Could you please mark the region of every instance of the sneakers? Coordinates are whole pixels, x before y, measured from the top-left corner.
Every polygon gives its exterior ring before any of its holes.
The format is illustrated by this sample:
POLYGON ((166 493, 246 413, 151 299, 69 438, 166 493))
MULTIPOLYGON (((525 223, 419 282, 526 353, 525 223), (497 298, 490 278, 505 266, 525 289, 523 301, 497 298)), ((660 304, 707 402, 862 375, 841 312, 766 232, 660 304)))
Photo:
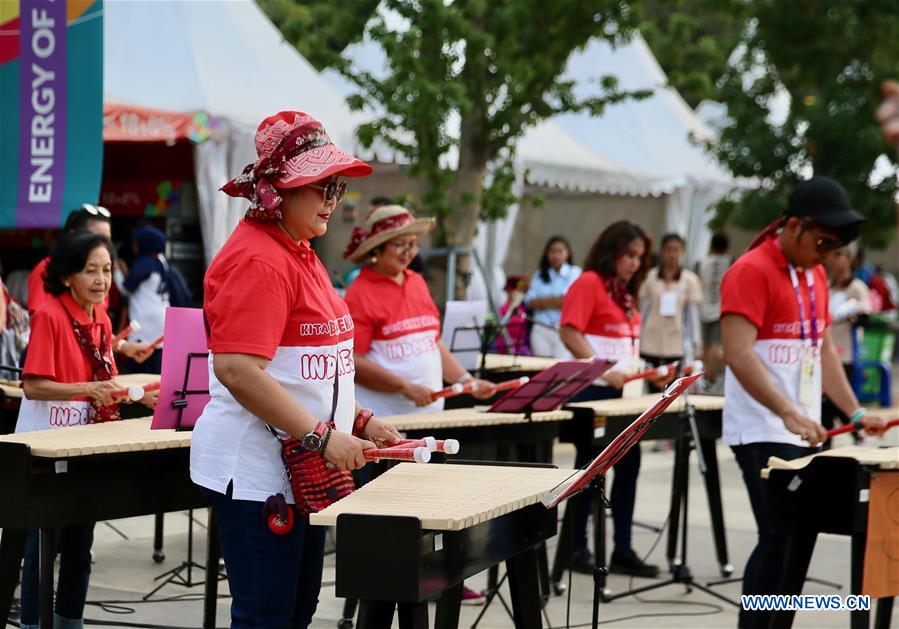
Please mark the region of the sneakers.
POLYGON ((474 606, 479 605, 483 605, 487 599, 482 593, 474 591, 466 586, 463 586, 462 592, 461 603, 463 605, 470 605, 474 606))
POLYGON ((575 552, 575 553, 571 559, 570 568, 573 572, 592 575, 594 573, 595 565, 594 555, 587 549, 583 549, 575 552))
POLYGON ((632 549, 625 551, 613 551, 610 566, 610 572, 618 574, 650 578, 657 577, 659 572, 658 566, 646 563, 640 559, 632 549))

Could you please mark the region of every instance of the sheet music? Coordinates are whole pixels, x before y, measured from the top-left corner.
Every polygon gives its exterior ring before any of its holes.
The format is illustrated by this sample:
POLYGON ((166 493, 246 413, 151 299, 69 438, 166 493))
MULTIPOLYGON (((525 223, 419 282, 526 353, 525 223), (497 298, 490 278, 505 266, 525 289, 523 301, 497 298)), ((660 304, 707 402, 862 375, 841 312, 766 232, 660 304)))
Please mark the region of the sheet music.
POLYGON ((470 371, 477 369, 481 343, 479 331, 483 329, 485 323, 487 311, 487 302, 483 300, 472 301, 447 301, 443 327, 442 338, 453 354, 460 362, 464 368, 470 371), (479 328, 469 330, 463 328, 479 328))

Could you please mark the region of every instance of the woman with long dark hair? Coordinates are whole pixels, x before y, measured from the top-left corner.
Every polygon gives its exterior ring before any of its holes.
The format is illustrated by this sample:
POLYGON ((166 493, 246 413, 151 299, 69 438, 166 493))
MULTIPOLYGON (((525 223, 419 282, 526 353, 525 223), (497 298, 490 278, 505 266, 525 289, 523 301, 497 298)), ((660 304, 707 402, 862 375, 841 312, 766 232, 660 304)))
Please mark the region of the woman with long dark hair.
MULTIPOLYGON (((563 301, 560 334, 567 349, 578 359, 601 359, 615 362, 616 366, 605 373, 602 378, 575 397, 580 401, 619 398, 628 372, 638 357, 641 319, 637 304, 637 295, 651 265, 651 240, 639 226, 627 221, 619 221, 606 228, 592 246, 585 261, 583 274, 570 288, 563 301)), ((614 545, 610 566, 610 572, 647 577, 657 576, 658 568, 642 561, 632 549, 631 538, 637 479, 640 465, 640 448, 635 446, 614 467, 615 473, 610 496, 614 527, 614 545)), ((574 552, 570 568, 580 572, 593 573, 594 562, 587 545, 587 521, 591 496, 585 492, 575 507, 572 532, 574 552)), ((576 466, 581 466, 595 456, 592 433, 576 445, 576 466)))
POLYGON ((570 244, 564 237, 557 235, 551 237, 546 243, 537 272, 533 274, 530 286, 524 298, 525 307, 532 312, 533 324, 530 336, 530 347, 534 355, 561 358, 569 358, 570 354, 561 340, 558 329, 560 324, 563 299, 568 290, 581 274, 581 269, 571 264, 572 252, 570 244))

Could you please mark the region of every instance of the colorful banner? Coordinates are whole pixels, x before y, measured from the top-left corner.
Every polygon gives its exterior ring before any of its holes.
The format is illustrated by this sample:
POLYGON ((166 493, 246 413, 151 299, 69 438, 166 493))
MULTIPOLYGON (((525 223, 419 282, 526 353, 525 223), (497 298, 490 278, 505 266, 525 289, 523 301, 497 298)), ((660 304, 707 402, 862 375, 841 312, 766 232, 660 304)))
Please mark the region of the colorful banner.
POLYGON ((102 0, 0 0, 0 227, 59 227, 69 212, 82 204, 98 202, 102 168, 102 0))

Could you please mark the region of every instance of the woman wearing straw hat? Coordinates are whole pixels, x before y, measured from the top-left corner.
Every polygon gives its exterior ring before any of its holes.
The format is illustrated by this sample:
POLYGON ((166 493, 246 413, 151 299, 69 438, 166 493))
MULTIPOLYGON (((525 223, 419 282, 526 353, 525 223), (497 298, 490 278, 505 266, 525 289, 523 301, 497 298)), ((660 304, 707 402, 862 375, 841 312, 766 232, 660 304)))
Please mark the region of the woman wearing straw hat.
MULTIPOLYGON (((381 206, 369 215, 364 229, 355 228, 344 257, 363 266, 360 275, 348 288, 345 298, 355 324, 356 391, 359 402, 381 416, 443 410, 443 400, 433 400, 431 393, 449 383, 465 382, 473 379, 440 339, 439 313, 423 277, 407 268, 419 250, 418 239, 434 228, 434 218, 416 218, 404 207, 397 205, 381 206)), ((489 383, 480 380, 484 385, 474 394, 482 398, 489 397, 489 383)))
MULTIPOLYGON (((359 276, 348 288, 345 297, 355 325, 356 396, 361 404, 382 416, 443 410, 443 399, 433 400, 432 393, 448 383, 463 383, 474 379, 440 339, 439 313, 423 277, 408 267, 419 251, 418 239, 431 231, 435 223, 433 218, 416 218, 404 207, 397 205, 378 206, 368 217, 364 229, 355 228, 344 257, 363 266, 359 276)), ((463 604, 483 604, 484 596, 466 587, 461 595, 463 604)), ((480 399, 490 397, 490 383, 478 380, 480 385, 472 394, 480 399)))
POLYGON ((309 239, 326 234, 328 221, 345 194, 346 184, 338 176, 356 177, 371 174, 371 167, 333 145, 320 122, 303 112, 287 111, 266 118, 258 127, 255 140, 258 160, 222 188, 228 195, 245 197, 252 202, 246 215, 211 264, 205 276, 204 314, 211 357, 209 384, 211 398, 194 429, 191 447, 191 479, 208 494, 218 530, 232 597, 232 627, 308 627, 313 617, 321 584, 325 528, 312 526, 301 514, 310 511, 302 475, 286 480, 281 438, 297 437, 307 451, 318 454, 339 470, 358 469, 365 464, 363 450, 374 446, 370 441, 397 440, 399 433, 361 411, 354 397, 353 324, 346 307, 332 287, 328 275, 309 244, 309 239), (285 501, 304 508, 294 511, 285 501))

